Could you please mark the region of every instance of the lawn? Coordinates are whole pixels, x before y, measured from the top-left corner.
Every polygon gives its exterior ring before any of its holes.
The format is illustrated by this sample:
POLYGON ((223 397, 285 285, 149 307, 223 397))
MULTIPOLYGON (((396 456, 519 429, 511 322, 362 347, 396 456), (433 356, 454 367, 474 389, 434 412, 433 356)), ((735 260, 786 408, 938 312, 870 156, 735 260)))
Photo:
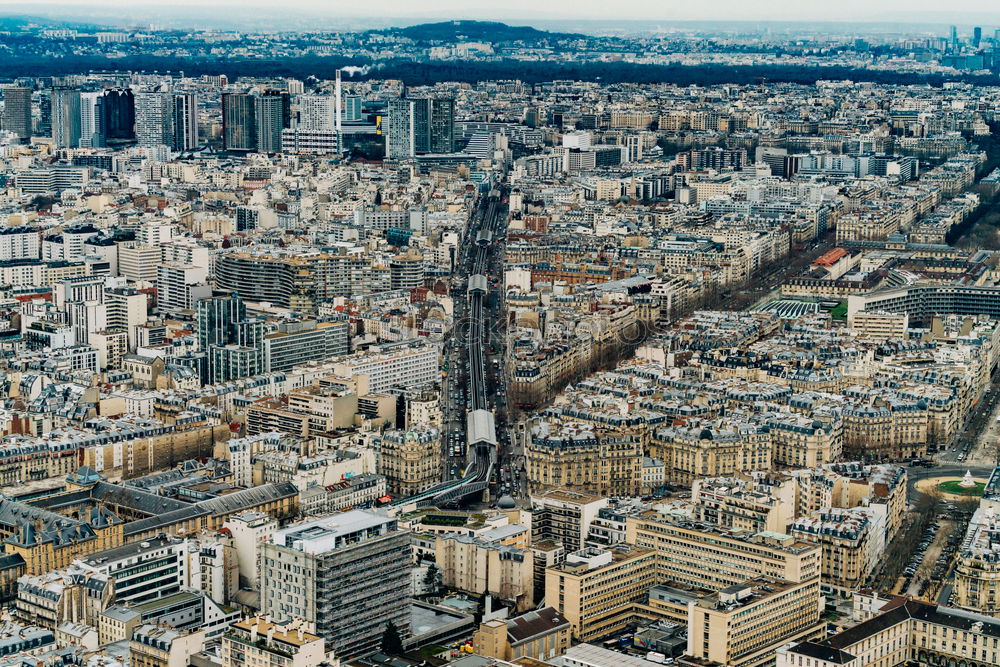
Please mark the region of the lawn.
POLYGON ((976 482, 974 487, 963 487, 958 479, 951 481, 943 482, 938 485, 939 489, 944 492, 956 495, 961 495, 973 497, 977 497, 982 496, 985 484, 976 482))
POLYGON ((422 658, 432 658, 437 655, 448 650, 446 647, 435 645, 430 645, 419 649, 419 653, 422 658))
POLYGON ((835 307, 831 311, 831 315, 834 320, 846 320, 847 314, 847 301, 842 301, 835 307))

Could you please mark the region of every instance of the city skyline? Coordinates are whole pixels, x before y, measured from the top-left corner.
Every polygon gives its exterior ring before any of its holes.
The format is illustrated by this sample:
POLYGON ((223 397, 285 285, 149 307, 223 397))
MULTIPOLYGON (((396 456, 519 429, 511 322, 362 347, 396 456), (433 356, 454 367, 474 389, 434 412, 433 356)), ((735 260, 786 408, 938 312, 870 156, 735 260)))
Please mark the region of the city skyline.
MULTIPOLYGON (((940 9, 939 3, 923 0, 912 2, 889 0, 875 7, 862 0, 846 0, 832 7, 784 0, 718 0, 710 5, 667 6, 651 0, 641 0, 624 8, 618 8, 612 21, 685 22, 792 22, 827 21, 835 23, 962 24, 1000 25, 1000 13, 981 0, 958 0, 946 11, 940 9)), ((605 6, 595 0, 549 3, 544 9, 527 0, 512 0, 501 7, 471 7, 457 0, 437 0, 428 6, 417 8, 402 0, 390 0, 380 5, 383 9, 378 16, 356 7, 331 7, 317 0, 292 0, 288 5, 305 17, 312 16, 334 20, 339 16, 354 20, 367 19, 375 25, 382 25, 395 19, 414 21, 455 19, 539 21, 607 20, 605 6)), ((110 8, 122 12, 132 20, 148 15, 152 18, 190 15, 190 20, 219 8, 241 6, 272 18, 284 16, 291 22, 296 18, 274 9, 273 4, 258 0, 215 0, 208 4, 194 0, 179 0, 168 7, 150 2, 132 2, 128 0, 33 0, 29 3, 1 0, 0 15, 30 15, 35 8, 45 14, 62 9, 72 12, 92 10, 99 15, 110 8)), ((255 19, 252 15, 231 18, 235 25, 255 19)))

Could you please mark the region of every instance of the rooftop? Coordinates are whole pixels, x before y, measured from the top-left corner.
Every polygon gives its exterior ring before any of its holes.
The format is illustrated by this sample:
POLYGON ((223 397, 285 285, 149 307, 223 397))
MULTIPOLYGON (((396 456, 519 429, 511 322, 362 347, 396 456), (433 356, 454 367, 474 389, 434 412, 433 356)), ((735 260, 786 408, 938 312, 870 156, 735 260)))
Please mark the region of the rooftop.
POLYGON ((396 520, 378 513, 361 510, 353 510, 305 521, 275 532, 272 538, 276 545, 312 554, 319 554, 345 546, 349 543, 389 533, 396 528, 396 520))

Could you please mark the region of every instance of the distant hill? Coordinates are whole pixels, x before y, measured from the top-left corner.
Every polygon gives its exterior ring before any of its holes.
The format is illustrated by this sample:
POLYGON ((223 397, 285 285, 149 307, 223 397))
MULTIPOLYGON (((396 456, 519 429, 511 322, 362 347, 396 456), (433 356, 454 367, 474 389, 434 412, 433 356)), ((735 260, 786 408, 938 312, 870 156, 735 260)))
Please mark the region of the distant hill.
POLYGON ((19 31, 24 29, 29 26, 39 26, 54 29, 69 29, 86 30, 98 27, 92 24, 66 21, 43 16, 15 15, 0 15, 0 31, 19 31))
POLYGON ((582 35, 544 31, 527 26, 512 26, 499 22, 461 20, 416 25, 379 31, 383 33, 394 34, 411 39, 417 42, 436 42, 453 43, 463 41, 480 41, 496 43, 511 42, 536 43, 580 38, 582 35))

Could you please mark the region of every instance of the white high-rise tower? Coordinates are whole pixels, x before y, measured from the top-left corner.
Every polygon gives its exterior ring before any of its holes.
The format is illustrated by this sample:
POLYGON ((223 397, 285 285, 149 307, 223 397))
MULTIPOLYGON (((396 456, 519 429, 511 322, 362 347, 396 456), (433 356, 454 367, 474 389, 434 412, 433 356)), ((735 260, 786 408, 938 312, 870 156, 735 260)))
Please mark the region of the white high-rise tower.
POLYGON ((335 128, 338 136, 342 129, 342 118, 343 114, 342 93, 341 71, 339 68, 336 72, 335 99, 335 128))

